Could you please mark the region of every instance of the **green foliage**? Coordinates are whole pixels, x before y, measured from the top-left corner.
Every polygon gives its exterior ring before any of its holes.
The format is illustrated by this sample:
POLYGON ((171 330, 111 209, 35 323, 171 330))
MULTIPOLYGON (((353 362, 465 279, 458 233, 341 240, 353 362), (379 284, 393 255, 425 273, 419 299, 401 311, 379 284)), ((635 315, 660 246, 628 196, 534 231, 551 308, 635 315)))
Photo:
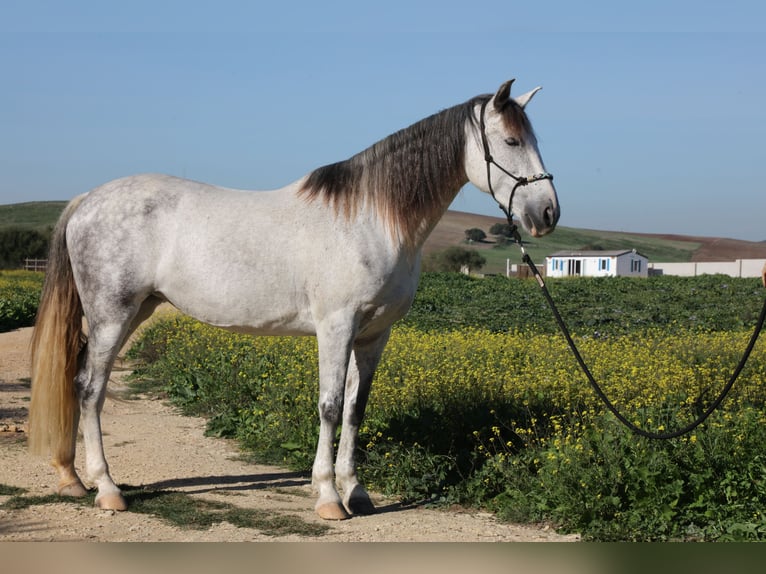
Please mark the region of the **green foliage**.
POLYGON ((552 442, 538 448, 528 448, 510 458, 497 451, 474 479, 474 494, 490 498, 489 506, 507 519, 553 520, 563 529, 582 533, 586 539, 605 541, 641 540, 646 541, 681 540, 763 540, 766 536, 766 517, 763 506, 766 495, 766 463, 761 452, 764 438, 763 415, 749 406, 734 413, 714 414, 714 421, 695 434, 674 441, 653 441, 636 438, 609 417, 601 416, 590 425, 578 427, 573 423, 575 440, 552 442), (495 487, 491 492, 477 488, 475 484, 495 487))
POLYGON ((465 230, 465 236, 467 242, 481 242, 485 240, 487 236, 485 232, 479 228, 473 228, 465 230))
POLYGON ((25 258, 46 258, 48 251, 48 243, 50 234, 31 229, 16 227, 0 229, 0 269, 17 269, 22 267, 25 258))
MULTIPOLYGON (((737 279, 719 274, 687 278, 667 276, 644 278, 573 278, 547 281, 548 288, 571 331, 583 336, 601 336, 630 333, 653 327, 661 327, 671 332, 688 329, 711 330, 715 331, 747 328, 754 325, 763 301, 764 291, 758 279, 737 279)), ((532 280, 509 280, 503 277, 472 278, 464 275, 443 273, 426 273, 422 278, 413 307, 402 322, 426 330, 458 329, 467 326, 484 328, 499 332, 515 329, 551 333, 558 331, 558 326, 536 282, 532 280)))
POLYGON ((424 267, 427 271, 442 272, 460 272, 464 266, 471 270, 477 270, 482 268, 486 260, 476 249, 468 249, 457 246, 453 246, 439 252, 435 253, 429 255, 424 262, 424 267))
POLYGON ((490 234, 503 237, 512 237, 512 229, 510 223, 495 223, 490 229, 490 234))
POLYGON ((0 229, 11 227, 19 227, 36 229, 41 231, 53 227, 67 203, 66 201, 43 201, 39 202, 28 202, 4 205, 0 205, 0 229))
POLYGON ((0 269, 17 269, 21 267, 25 258, 43 258, 47 256, 49 239, 54 225, 67 203, 63 201, 53 201, 49 202, 32 202, 7 205, 0 205, 0 269))
POLYGON ((43 273, 16 271, 0 271, 0 333, 18 328, 33 325, 42 289, 43 273))

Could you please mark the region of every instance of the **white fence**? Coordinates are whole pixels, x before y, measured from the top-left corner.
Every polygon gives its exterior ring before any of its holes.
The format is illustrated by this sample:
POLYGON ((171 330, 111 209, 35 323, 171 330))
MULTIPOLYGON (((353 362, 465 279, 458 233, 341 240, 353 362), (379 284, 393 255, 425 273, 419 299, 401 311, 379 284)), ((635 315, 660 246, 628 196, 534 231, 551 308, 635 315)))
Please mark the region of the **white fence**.
POLYGON ((663 263, 661 262, 649 263, 649 275, 667 275, 688 277, 709 274, 722 274, 734 277, 760 277, 766 259, 738 259, 733 261, 707 262, 663 263))
POLYGON ((35 259, 25 258, 23 269, 27 271, 40 271, 44 272, 46 270, 48 259, 35 259))

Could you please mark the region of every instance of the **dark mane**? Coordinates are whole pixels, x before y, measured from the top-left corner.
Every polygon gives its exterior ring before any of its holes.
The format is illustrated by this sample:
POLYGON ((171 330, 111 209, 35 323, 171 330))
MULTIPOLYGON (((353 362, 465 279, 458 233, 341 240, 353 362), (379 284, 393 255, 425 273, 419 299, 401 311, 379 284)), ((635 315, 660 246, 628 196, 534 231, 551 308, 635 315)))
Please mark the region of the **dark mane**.
MULTIPOLYGON (((464 169, 466 126, 468 122, 478 131, 478 120, 474 112, 477 105, 490 99, 491 95, 483 95, 437 113, 393 134, 346 160, 318 168, 308 175, 299 192, 308 200, 322 199, 349 219, 367 202, 388 225, 392 232, 410 246, 415 245, 439 219, 467 179, 464 169)), ((524 110, 510 99, 502 111, 507 127, 513 133, 526 134, 532 131, 524 110)))

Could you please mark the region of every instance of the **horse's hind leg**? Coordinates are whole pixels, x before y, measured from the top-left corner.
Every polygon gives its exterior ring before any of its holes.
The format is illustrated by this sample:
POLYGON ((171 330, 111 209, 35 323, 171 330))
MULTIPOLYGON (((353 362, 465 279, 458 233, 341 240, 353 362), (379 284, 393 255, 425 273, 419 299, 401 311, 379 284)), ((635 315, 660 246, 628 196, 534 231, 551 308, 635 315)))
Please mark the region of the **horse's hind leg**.
POLYGON ((109 375, 127 327, 116 325, 99 325, 91 330, 86 348, 85 359, 75 379, 81 411, 81 427, 84 442, 86 475, 97 487, 96 505, 102 509, 123 510, 128 506, 110 475, 103 448, 100 415, 104 402, 109 375))
POLYGON ((85 449, 86 475, 97 487, 96 505, 102 509, 125 510, 127 506, 125 499, 111 477, 104 453, 100 419, 100 414, 105 400, 107 384, 113 363, 123 343, 132 329, 156 307, 158 301, 149 298, 139 309, 123 309, 118 318, 112 317, 109 321, 99 320, 90 324, 90 331, 83 360, 75 380, 81 411, 81 425, 85 449))
POLYGON ((52 464, 58 473, 59 477, 57 492, 60 496, 75 497, 80 498, 86 495, 87 491, 76 471, 74 461, 75 463, 76 442, 78 430, 79 411, 74 412, 74 423, 72 427, 72 435, 68 438, 69 446, 65 449, 59 449, 54 455, 52 464))

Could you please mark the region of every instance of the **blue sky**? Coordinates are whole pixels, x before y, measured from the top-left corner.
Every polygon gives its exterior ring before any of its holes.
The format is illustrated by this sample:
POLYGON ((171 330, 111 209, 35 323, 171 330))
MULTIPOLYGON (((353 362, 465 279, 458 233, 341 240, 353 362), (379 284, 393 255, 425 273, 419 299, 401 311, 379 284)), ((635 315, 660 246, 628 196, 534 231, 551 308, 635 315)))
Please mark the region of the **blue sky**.
MULTIPOLYGON (((281 187, 319 166, 349 157, 389 134, 439 110, 496 89, 505 79, 516 78, 516 95, 542 84, 543 88, 528 108, 548 171, 553 172, 562 207, 561 225, 609 230, 674 233, 766 240, 766 5, 761 0, 716 2, 696 1, 488 1, 270 2, 132 0, 128 2, 7 0, 0 7, 0 204, 69 198, 115 177, 144 172, 164 172, 231 187, 262 189, 281 187)), ((469 185, 459 195, 452 208, 499 216, 492 200, 469 185)))

